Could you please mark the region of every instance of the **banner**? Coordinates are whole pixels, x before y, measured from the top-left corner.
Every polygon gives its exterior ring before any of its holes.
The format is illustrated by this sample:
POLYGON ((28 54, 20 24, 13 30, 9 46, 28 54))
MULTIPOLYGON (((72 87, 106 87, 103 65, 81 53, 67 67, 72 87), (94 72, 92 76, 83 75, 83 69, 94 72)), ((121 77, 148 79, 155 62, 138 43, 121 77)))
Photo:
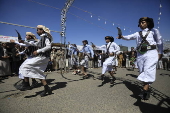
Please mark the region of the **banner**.
POLYGON ((0 42, 10 42, 11 39, 17 41, 18 41, 18 37, 5 36, 0 36, 0 42))

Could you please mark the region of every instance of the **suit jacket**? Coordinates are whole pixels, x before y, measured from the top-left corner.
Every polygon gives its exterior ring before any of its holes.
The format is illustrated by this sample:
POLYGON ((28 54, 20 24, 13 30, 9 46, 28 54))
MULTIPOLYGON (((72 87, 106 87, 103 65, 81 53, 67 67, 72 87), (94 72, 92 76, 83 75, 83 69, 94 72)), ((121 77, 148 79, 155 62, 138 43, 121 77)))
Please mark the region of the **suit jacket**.
POLYGON ((17 57, 16 54, 19 53, 16 48, 13 48, 12 51, 12 55, 13 61, 20 61, 20 56, 18 55, 17 57))
POLYGON ((4 56, 4 51, 2 47, 0 47, 0 60, 4 58, 1 57, 4 56))

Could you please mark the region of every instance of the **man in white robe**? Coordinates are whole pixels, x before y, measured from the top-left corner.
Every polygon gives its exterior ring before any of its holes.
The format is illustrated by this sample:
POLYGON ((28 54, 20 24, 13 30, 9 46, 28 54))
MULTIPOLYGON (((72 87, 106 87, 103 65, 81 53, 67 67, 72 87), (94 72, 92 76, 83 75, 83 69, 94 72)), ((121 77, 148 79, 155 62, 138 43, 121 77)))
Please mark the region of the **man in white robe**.
POLYGON ((125 36, 120 35, 117 37, 118 39, 131 40, 136 40, 137 46, 137 63, 140 73, 137 79, 141 81, 143 81, 144 85, 141 94, 139 95, 142 99, 147 100, 148 100, 150 96, 149 85, 155 81, 156 77, 156 66, 159 58, 160 59, 161 59, 163 52, 163 46, 162 37, 159 32, 159 30, 154 28, 154 23, 152 18, 147 17, 143 17, 139 19, 139 22, 138 27, 140 27, 142 31, 129 35, 125 36))

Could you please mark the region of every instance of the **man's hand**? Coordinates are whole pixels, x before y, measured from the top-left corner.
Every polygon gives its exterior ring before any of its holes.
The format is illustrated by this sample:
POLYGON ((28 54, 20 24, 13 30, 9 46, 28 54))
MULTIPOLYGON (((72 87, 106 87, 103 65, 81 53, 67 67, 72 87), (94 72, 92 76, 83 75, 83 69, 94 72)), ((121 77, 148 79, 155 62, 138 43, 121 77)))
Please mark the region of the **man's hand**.
POLYGON ((114 56, 114 53, 110 53, 109 56, 114 56))
POLYGON ((37 56, 37 54, 38 54, 36 50, 35 52, 34 50, 33 55, 37 56))
POLYGON ((11 39, 10 42, 12 43, 16 43, 14 42, 16 41, 11 39))
POLYGON ((18 40, 19 43, 24 43, 24 40, 18 40))
POLYGON ((93 45, 91 46, 94 48, 97 46, 93 45))
POLYGON ((117 35, 119 36, 115 38, 120 39, 124 37, 121 35, 117 35))
POLYGON ((163 55, 164 54, 158 54, 158 60, 162 60, 161 59, 163 55))
POLYGON ((10 57, 8 56, 2 56, 2 58, 6 58, 5 59, 10 57))

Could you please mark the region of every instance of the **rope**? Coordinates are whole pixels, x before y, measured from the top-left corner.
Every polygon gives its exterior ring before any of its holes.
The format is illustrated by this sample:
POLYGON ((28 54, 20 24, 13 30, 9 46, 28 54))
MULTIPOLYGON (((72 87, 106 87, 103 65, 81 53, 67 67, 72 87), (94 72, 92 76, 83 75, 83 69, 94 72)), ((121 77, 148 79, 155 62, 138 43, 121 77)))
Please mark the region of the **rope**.
MULTIPOLYGON (((28 28, 37 29, 36 27, 33 27, 22 25, 12 23, 4 22, 0 21, 0 23, 5 24, 17 26, 22 27, 28 28)), ((60 31, 49 30, 52 32, 55 32, 60 33, 60 31)))
MULTIPOLYGON (((98 28, 102 28, 102 29, 113 33, 113 32, 98 25, 93 23, 94 22, 91 22, 79 16, 69 12, 68 13, 74 16, 87 22, 98 27, 98 28)), ((62 9, 58 8, 48 5, 38 2, 32 0, 28 0, 28 1, 36 3, 40 5, 41 5, 52 8, 59 10, 60 10, 62 9)))

